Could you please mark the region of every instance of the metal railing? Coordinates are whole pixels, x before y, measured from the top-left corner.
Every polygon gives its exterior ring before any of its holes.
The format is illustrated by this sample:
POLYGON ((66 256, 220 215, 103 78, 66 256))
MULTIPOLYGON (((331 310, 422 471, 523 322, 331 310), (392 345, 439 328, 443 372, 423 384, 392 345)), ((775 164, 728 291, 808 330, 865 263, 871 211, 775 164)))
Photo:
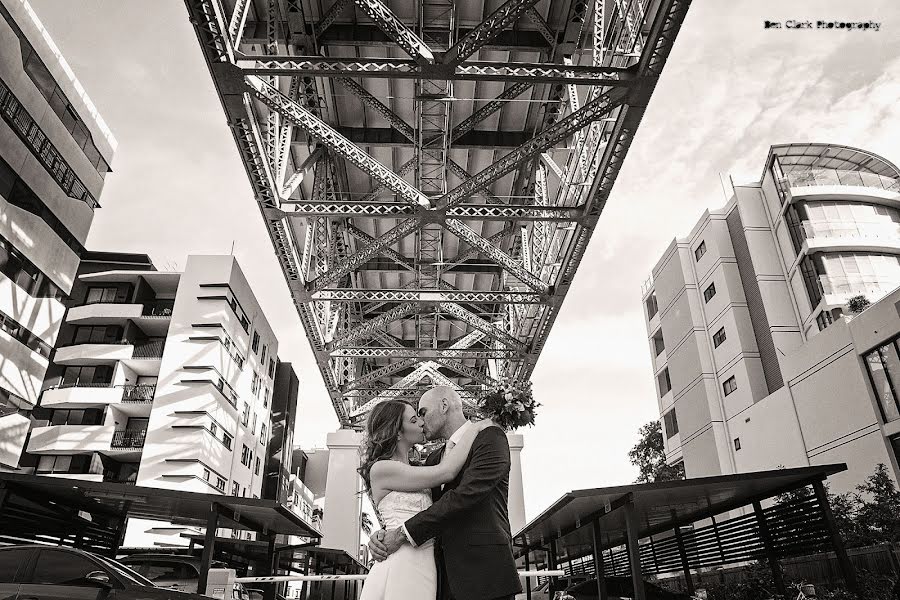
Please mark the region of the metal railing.
POLYGON ((886 240, 900 242, 900 223, 888 222, 855 222, 803 221, 801 225, 806 239, 835 238, 854 238, 886 240))
POLYGON ((155 359, 161 357, 164 349, 165 340, 161 339, 140 343, 136 343, 132 358, 137 359, 155 359))
POLYGON ((119 430, 114 432, 111 444, 111 448, 142 448, 144 445, 146 434, 146 430, 119 430))
POLYGON ((160 301, 144 303, 142 310, 142 316, 158 317, 162 318, 171 317, 174 304, 174 301, 170 300, 166 301, 160 301))
POLYGON ((795 171, 785 174, 790 187, 823 186, 831 186, 838 185, 847 186, 866 187, 896 192, 900 192, 900 179, 865 172, 857 171, 821 168, 815 168, 799 171, 795 171))
MULTIPOLYGON (((900 279, 888 279, 862 275, 846 276, 839 276, 819 275, 819 282, 822 293, 828 295, 864 295, 880 297, 885 295, 900 286, 900 279)), ((874 301, 874 297, 869 299, 874 301)))
POLYGON ((155 395, 156 385, 150 384, 149 385, 143 384, 141 385, 123 385, 123 394, 122 401, 125 402, 137 403, 152 402, 155 395))

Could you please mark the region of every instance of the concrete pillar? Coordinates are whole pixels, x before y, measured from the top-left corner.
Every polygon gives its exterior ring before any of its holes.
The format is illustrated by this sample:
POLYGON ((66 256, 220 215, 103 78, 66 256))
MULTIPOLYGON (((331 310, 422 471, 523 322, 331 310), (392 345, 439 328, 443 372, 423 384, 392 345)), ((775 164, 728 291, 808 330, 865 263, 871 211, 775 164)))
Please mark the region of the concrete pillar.
POLYGON ((361 481, 356 470, 359 465, 359 449, 363 434, 352 430, 342 429, 327 435, 327 445, 329 453, 325 494, 322 547, 345 550, 354 558, 359 554, 360 526, 359 522, 361 481))
POLYGON ((526 525, 523 482, 521 460, 521 452, 524 446, 524 442, 522 434, 507 433, 509 443, 511 463, 509 481, 508 509, 511 531, 514 535, 526 525))

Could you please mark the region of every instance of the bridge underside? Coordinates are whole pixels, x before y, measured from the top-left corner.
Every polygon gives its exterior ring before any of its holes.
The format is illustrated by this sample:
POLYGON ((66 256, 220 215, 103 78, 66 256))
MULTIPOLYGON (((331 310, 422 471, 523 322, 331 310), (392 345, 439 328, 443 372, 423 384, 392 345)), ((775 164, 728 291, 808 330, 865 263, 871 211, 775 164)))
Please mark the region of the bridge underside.
POLYGON ((425 384, 455 386, 471 408, 479 390, 503 378, 528 379, 562 304, 686 13, 691 0, 311 0, 186 0, 187 6, 285 276, 339 419, 344 426, 358 426, 372 405, 387 398, 416 398, 425 384))

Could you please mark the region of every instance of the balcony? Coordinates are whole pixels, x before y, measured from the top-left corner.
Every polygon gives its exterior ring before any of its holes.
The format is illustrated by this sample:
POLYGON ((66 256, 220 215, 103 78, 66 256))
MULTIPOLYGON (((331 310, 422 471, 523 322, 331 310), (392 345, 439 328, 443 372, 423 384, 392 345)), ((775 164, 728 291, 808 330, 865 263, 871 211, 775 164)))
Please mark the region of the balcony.
POLYGON ((835 306, 844 304, 848 298, 857 295, 864 295, 873 303, 900 286, 900 278, 892 279, 879 278, 875 276, 860 275, 848 276, 837 276, 819 275, 819 281, 820 289, 825 297, 825 304, 835 306))
POLYGON ((95 302, 72 307, 68 310, 66 321, 73 324, 84 325, 123 324, 129 320, 137 322, 148 335, 164 335, 167 330, 171 318, 174 300, 161 300, 143 303, 107 302, 95 302))
POLYGON ((114 426, 96 425, 49 425, 32 429, 27 451, 36 454, 69 454, 84 453, 96 451, 108 451, 113 437, 114 426))
POLYGON ((100 343, 82 343, 60 347, 56 351, 54 362, 59 365, 68 365, 72 364, 85 365, 107 364, 132 358, 134 347, 128 340, 116 340, 100 343))
POLYGON ((160 300, 162 301, 148 302, 143 304, 141 316, 143 317, 162 318, 170 318, 172 314, 174 304, 174 300, 160 300))
POLYGON ((785 179, 781 183, 781 188, 789 188, 790 197, 815 196, 822 199, 835 198, 844 198, 855 195, 882 200, 900 200, 900 179, 859 171, 817 168, 787 173, 785 179))
POLYGON ((900 248, 900 224, 888 221, 880 222, 861 222, 847 221, 843 222, 823 221, 805 221, 801 223, 804 240, 804 244, 801 255, 812 251, 835 250, 853 250, 897 252, 900 248))
POLYGON ((110 446, 111 448, 120 449, 136 449, 143 448, 146 435, 146 430, 118 430, 114 432, 110 446))
POLYGON ((135 344, 133 353, 130 358, 134 359, 149 360, 160 359, 162 356, 165 344, 165 339, 157 339, 140 342, 135 344))
POLYGON ((41 405, 50 408, 84 408, 90 406, 94 407, 120 403, 139 404, 152 404, 155 394, 156 385, 113 385, 109 383, 77 383, 62 385, 46 389, 42 394, 41 405))

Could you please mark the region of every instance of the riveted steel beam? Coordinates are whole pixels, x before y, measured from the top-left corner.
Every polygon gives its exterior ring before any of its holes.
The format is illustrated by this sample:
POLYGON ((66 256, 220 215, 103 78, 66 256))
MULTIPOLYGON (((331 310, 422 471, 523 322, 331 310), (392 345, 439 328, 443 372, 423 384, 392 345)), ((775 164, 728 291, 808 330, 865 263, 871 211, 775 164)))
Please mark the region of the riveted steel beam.
MULTIPOLYGON (((457 205, 449 208, 446 212, 446 217, 464 220, 493 221, 535 221, 576 222, 584 218, 582 207, 526 205, 502 204, 485 204, 457 205)), ((412 217, 418 214, 418 209, 407 204, 392 202, 320 202, 296 200, 282 202, 286 206, 294 206, 293 211, 283 210, 284 217, 302 218, 320 216, 346 217, 389 218, 412 217)))
POLYGON ((534 63, 469 61, 453 67, 438 64, 424 65, 409 60, 372 58, 360 59, 306 56, 300 57, 260 57, 238 60, 237 65, 245 75, 271 76, 276 75, 300 75, 330 77, 368 77, 398 79, 420 79, 424 78, 448 80, 529 82, 534 83, 574 83, 580 85, 600 85, 614 87, 629 87, 634 80, 634 71, 626 68, 579 65, 569 66, 546 63, 534 63))
POLYGON ((499 7, 477 26, 448 50, 443 57, 443 63, 447 65, 457 65, 476 52, 488 43, 502 31, 513 24, 529 9, 535 4, 538 0, 509 0, 499 7))
POLYGON ((421 359, 429 359, 452 358, 464 360, 469 359, 510 358, 519 355, 515 350, 501 348, 485 349, 455 349, 411 348, 375 347, 368 346, 364 347, 342 347, 329 351, 332 357, 389 358, 398 358, 417 357, 421 359))
POLYGON ((469 304, 540 304, 545 302, 548 296, 533 292, 501 291, 469 291, 418 289, 358 289, 340 288, 338 289, 325 289, 313 294, 312 298, 316 300, 336 302, 402 302, 441 303, 445 302, 469 304))
POLYGON ((390 10, 386 5, 379 0, 355 0, 356 5, 392 39, 401 48, 417 62, 434 62, 434 55, 425 43, 390 10))
POLYGON ((260 77, 250 76, 247 80, 255 96, 272 110, 277 112, 314 137, 331 150, 367 173, 403 198, 411 203, 427 207, 431 205, 428 198, 396 174, 341 135, 333 128, 295 101, 287 97, 278 90, 265 82, 260 77))
POLYGON ((510 348, 523 352, 525 351, 525 347, 523 343, 493 324, 485 320, 455 303, 451 302, 443 302, 438 305, 441 311, 468 324, 473 328, 483 332, 489 337, 498 341, 510 348))
POLYGON ((335 348, 347 345, 362 338, 368 338, 374 331, 382 329, 395 321, 416 313, 420 310, 418 305, 414 303, 404 303, 372 319, 366 321, 356 327, 347 330, 333 339, 328 348, 335 348))

